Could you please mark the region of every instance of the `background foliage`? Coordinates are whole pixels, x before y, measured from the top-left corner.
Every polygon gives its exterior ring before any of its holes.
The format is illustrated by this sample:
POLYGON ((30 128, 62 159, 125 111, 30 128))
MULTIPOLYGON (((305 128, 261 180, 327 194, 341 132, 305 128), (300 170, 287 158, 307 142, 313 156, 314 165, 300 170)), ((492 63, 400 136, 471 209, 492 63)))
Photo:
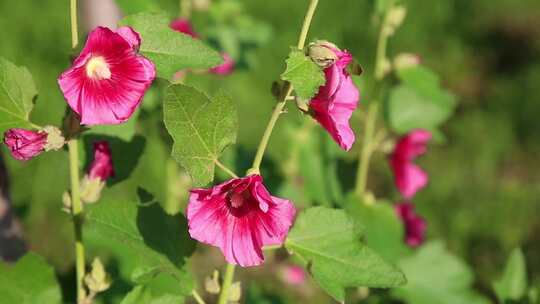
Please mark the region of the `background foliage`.
MULTIPOLYGON (((531 286, 540 287, 540 127, 538 120, 540 108, 540 6, 536 0, 475 0, 434 1, 427 9, 423 0, 406 0, 409 16, 389 45, 389 56, 405 51, 421 54, 423 63, 441 75, 441 85, 455 94, 456 114, 442 126, 438 145, 433 145, 420 163, 430 175, 430 185, 415 198, 416 209, 428 220, 428 238, 444 240, 448 249, 469 265, 464 269, 452 256, 440 262, 444 245, 430 242, 399 266, 420 270, 425 265, 414 260, 418 256, 437 257, 448 281, 460 281, 454 286, 440 286, 438 296, 447 299, 444 288, 461 289, 473 285, 477 292, 493 300, 505 293, 516 293, 516 289, 492 288, 493 281, 502 280, 519 270, 504 270, 503 266, 514 248, 521 247, 527 264, 526 274, 531 286)), ((199 75, 187 78, 187 82, 214 96, 223 88, 238 107, 238 144, 225 153, 226 162, 239 173, 247 169, 274 102, 269 86, 285 69, 285 61, 296 39, 306 3, 302 1, 221 1, 221 8, 193 16, 196 29, 213 44, 229 52, 239 64, 232 76, 199 75), (236 15, 251 17, 230 18, 236 15)), ((290 111, 272 136, 263 174, 273 191, 293 199, 298 206, 345 205, 343 193, 352 188, 358 144, 349 155, 340 152, 317 127, 303 121, 297 111, 290 111), (336 175, 342 186, 333 184, 330 174, 336 175), (319 154, 307 153, 316 148, 319 154)), ((0 26, 3 30, 0 56, 30 70, 39 93, 39 100, 32 113, 33 122, 60 124, 66 105, 56 83, 56 76, 66 68, 70 47, 68 1, 0 1, 0 26)), ((189 180, 168 157, 173 143, 162 126, 161 106, 165 84, 159 82, 146 96, 133 127, 110 139, 119 171, 103 195, 105 201, 158 202, 171 214, 183 209, 189 180)), ((68 186, 66 152, 43 154, 39 160, 22 164, 11 159, 3 148, 2 157, 8 166, 11 198, 24 229, 29 248, 43 256, 52 264, 61 283, 70 286, 73 275, 73 255, 64 244, 71 244, 71 225, 68 217, 60 211, 62 193, 68 186)), ((372 17, 374 1, 322 0, 311 30, 311 37, 331 40, 352 53, 368 73, 372 72, 377 25, 372 17)), ((314 303, 327 303, 329 298, 314 289, 284 291, 275 285, 276 278, 271 262, 254 273, 240 272, 240 278, 268 278, 246 286, 246 303, 296 303, 299 298, 308 298, 314 303)), ((105 262, 108 268, 122 277, 107 293, 110 302, 128 292, 131 284, 145 279, 143 268, 139 278, 128 278, 137 257, 119 258, 113 255, 105 262)), ((375 159, 369 182, 376 195, 398 199, 386 160, 380 153, 375 159)), ((198 277, 206 275, 222 262, 211 249, 205 248, 191 261, 198 277), (214 257, 211 264, 200 261, 214 257)), ((422 295, 403 288, 394 291, 397 298, 423 303, 422 295)), ((160 0, 153 4, 175 17, 178 8, 176 1, 160 0)), ((139 287, 131 292, 134 300, 152 293, 151 287, 139 287)), ((416 273, 408 279, 421 285, 434 273, 416 273)), ((171 286, 167 276, 158 276, 154 290, 171 286)), ((361 106, 352 121, 358 131, 365 107, 361 106)), ((167 266, 180 273, 186 265, 176 256, 177 262, 167 266)), ((43 285, 43 290, 49 297, 58 297, 58 291, 43 285)), ((89 151, 95 133, 84 137, 85 149, 89 151)), ((135 0, 128 8, 132 14, 148 9, 136 7, 135 0)), ((20 267, 41 261, 31 255, 20 267)), ((473 294, 466 300, 450 300, 446 303, 472 303, 473 294)), ((158 222, 171 215, 151 213, 158 222)), ((369 300, 376 304, 387 295, 376 295, 369 300)), ((123 244, 144 250, 145 244, 123 244)), ((63 288, 66 298, 73 298, 69 288, 63 288)), ((377 238, 370 242, 370 246, 376 249, 377 238)), ((193 249, 185 248, 176 254, 184 254, 193 249)), ((390 94, 406 94, 398 88, 390 94)), ((170 252, 156 257, 158 263, 170 252)), ((102 229, 94 224, 90 231, 102 229)), ((97 245, 104 240, 92 239, 97 245)))

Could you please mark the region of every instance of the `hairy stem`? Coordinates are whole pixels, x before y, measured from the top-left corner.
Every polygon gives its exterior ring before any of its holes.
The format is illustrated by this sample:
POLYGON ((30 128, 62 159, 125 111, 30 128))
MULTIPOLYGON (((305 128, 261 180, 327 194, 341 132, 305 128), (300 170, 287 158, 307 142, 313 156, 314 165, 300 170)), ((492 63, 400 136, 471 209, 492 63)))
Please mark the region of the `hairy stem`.
MULTIPOLYGON (((275 107, 269 122, 265 130, 262 138, 259 144, 251 169, 248 170, 248 174, 260 174, 260 166, 269 141, 270 137, 279 117, 282 113, 287 101, 291 95, 293 88, 289 82, 286 82, 284 86, 281 100, 275 107)), ((301 50, 304 48, 308 33, 316 8, 318 4, 318 0, 311 0, 306 14, 304 20, 297 45, 297 48, 301 50)))
POLYGON ((76 274, 77 296, 78 303, 82 303, 85 299, 85 289, 83 283, 85 272, 85 254, 84 249, 82 228, 83 212, 83 206, 80 198, 79 181, 80 183, 79 174, 78 143, 77 139, 71 139, 68 144, 70 168, 72 212, 72 217, 74 226, 75 242, 76 264, 76 274))
POLYGON ((359 155, 359 162, 357 172, 356 186, 355 190, 356 194, 362 198, 364 198, 366 190, 371 156, 374 150, 374 140, 375 128, 378 111, 379 101, 377 100, 380 88, 380 84, 384 78, 386 61, 386 50, 388 37, 388 33, 386 29, 386 17, 385 17, 379 33, 377 44, 375 63, 374 76, 376 83, 373 93, 374 98, 369 104, 365 121, 364 130, 364 135, 362 148, 359 155))
POLYGON ((223 282, 222 287, 222 289, 217 303, 220 304, 227 304, 229 297, 229 291, 233 281, 235 268, 235 265, 231 264, 227 264, 223 282))

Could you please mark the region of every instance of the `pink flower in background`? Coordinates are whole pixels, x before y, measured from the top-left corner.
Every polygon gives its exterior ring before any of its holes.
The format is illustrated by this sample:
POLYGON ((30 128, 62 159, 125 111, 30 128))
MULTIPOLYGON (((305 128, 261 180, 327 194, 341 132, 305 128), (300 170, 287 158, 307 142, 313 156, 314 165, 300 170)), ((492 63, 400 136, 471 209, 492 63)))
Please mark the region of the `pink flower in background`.
POLYGON ((428 182, 428 176, 422 169, 413 163, 414 159, 425 153, 428 143, 432 136, 430 132, 425 130, 414 130, 400 139, 396 145, 390 159, 390 165, 394 174, 396 186, 404 198, 408 199, 414 196, 416 192, 426 186, 428 182))
POLYGON ((12 155, 15 159, 24 161, 29 160, 43 152, 47 143, 48 134, 43 131, 34 131, 23 129, 14 128, 7 130, 4 134, 4 142, 8 147, 12 155))
POLYGON ((169 26, 174 30, 188 35, 194 38, 198 39, 199 35, 195 32, 189 20, 184 18, 179 18, 172 21, 169 26))
POLYGON ((395 209, 403 224, 405 228, 405 240, 408 245, 412 247, 416 247, 422 244, 424 240, 425 235, 425 231, 427 227, 425 220, 414 212, 414 206, 410 203, 406 203, 395 204, 395 209))
POLYGON ((209 69, 209 72, 212 73, 220 75, 227 75, 232 73, 234 69, 235 65, 235 63, 231 57, 227 54, 225 53, 221 53, 223 60, 224 60, 222 64, 216 67, 209 69))
POLYGON ((349 125, 349 120, 352 115, 353 111, 357 108, 359 99, 359 93, 346 69, 347 65, 352 61, 352 57, 350 53, 340 50, 332 44, 328 43, 323 43, 319 46, 326 48, 332 52, 335 57, 335 61, 324 70, 326 81, 325 85, 319 88, 317 95, 313 97, 309 104, 313 116, 330 134, 337 143, 345 150, 349 151, 355 140, 355 136, 349 125))
POLYGON ((284 282, 291 285, 300 285, 304 283, 306 279, 306 273, 303 267, 302 267, 295 265, 290 265, 285 267, 282 274, 284 282))
POLYGON ((90 166, 88 174, 90 179, 98 179, 101 181, 106 181, 110 177, 114 176, 115 172, 113 167, 111 150, 107 141, 100 141, 94 143, 94 159, 90 166))
POLYGON ((189 232, 192 238, 204 243, 219 247, 229 263, 236 264, 244 267, 260 265, 264 259, 262 247, 266 245, 275 245, 282 244, 293 221, 296 211, 291 201, 272 196, 266 188, 260 175, 251 175, 246 177, 232 179, 209 189, 192 189, 187 210, 187 215, 189 227, 189 232))
POLYGON ((129 27, 122 27, 114 31, 104 27, 96 27, 89 35, 85 46, 70 68, 60 75, 58 82, 66 100, 73 111, 80 115, 82 125, 119 124, 128 120, 141 102, 145 92, 151 84, 155 77, 155 68, 152 62, 137 53, 141 40, 139 34, 129 27))
MULTIPOLYGON (((200 38, 198 34, 194 30, 191 24, 188 19, 183 18, 179 18, 172 21, 169 26, 174 30, 188 35, 196 39, 200 38)), ((224 62, 220 65, 215 67, 208 70, 208 72, 219 75, 226 75, 230 74, 234 71, 235 63, 230 55, 226 53, 222 52, 221 54, 224 62)))

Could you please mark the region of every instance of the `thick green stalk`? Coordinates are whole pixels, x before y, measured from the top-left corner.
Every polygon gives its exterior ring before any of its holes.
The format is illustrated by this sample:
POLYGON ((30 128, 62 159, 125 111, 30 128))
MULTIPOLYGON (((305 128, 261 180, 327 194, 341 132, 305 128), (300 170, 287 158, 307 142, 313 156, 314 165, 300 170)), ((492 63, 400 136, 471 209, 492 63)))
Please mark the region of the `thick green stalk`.
POLYGON ((74 226, 75 242, 76 264, 76 274, 77 296, 78 303, 82 303, 85 299, 86 295, 83 280, 84 282, 85 270, 85 256, 82 230, 83 214, 83 205, 80 199, 79 181, 80 183, 79 174, 78 145, 78 141, 75 139, 71 139, 68 144, 70 167, 71 186, 72 216, 74 226))
POLYGON ((374 76, 376 83, 374 91, 373 89, 374 98, 369 104, 365 121, 364 130, 364 135, 362 148, 359 155, 359 162, 357 171, 357 175, 355 191, 359 197, 364 198, 366 189, 370 163, 372 153, 375 149, 374 144, 374 138, 375 128, 378 111, 379 101, 377 100, 379 92, 380 85, 384 77, 386 61, 386 49, 388 37, 388 33, 386 29, 386 17, 381 27, 378 38, 375 62, 374 76))
MULTIPOLYGON (((77 302, 82 303, 84 302, 86 295, 84 284, 85 268, 85 257, 82 228, 83 216, 83 206, 80 197, 79 182, 80 184, 79 172, 78 143, 77 139, 70 139, 68 143, 70 170, 72 213, 72 218, 74 226, 75 244, 76 270, 77 302)), ((72 43, 72 48, 76 48, 78 44, 77 8, 77 0, 70 0, 71 39, 72 43)))
MULTIPOLYGON (((277 121, 283 110, 293 90, 293 88, 291 84, 287 82, 283 89, 284 94, 283 95, 280 102, 275 107, 257 150, 251 169, 248 170, 248 174, 259 174, 261 162, 267 147, 269 139, 277 121)), ((300 50, 304 48, 308 32, 319 0, 311 0, 303 23, 298 42, 297 47, 300 50)), ((229 297, 229 292, 234 276, 235 265, 231 264, 227 264, 226 272, 222 286, 222 290, 217 304, 226 304, 229 297)))
POLYGON ((233 281, 235 268, 235 265, 231 264, 227 264, 223 282, 222 287, 221 293, 218 300, 217 304, 226 304, 228 303, 229 295, 229 291, 233 281))

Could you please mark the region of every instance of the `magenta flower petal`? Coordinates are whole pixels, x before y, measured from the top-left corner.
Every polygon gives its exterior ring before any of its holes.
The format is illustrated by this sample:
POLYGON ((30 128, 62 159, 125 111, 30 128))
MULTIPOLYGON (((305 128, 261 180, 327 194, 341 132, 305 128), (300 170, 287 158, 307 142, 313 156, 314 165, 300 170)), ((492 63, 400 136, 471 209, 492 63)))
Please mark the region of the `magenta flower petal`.
POLYGON ((117 124, 122 123, 129 119, 141 102, 145 92, 155 78, 155 68, 152 62, 135 52, 141 41, 139 34, 128 27, 122 27, 116 32, 104 27, 98 27, 90 33, 85 46, 71 68, 67 70, 57 79, 66 100, 75 113, 80 115, 82 124, 86 125, 109 124, 117 124))
POLYGON ((355 136, 349 124, 350 117, 357 107, 360 96, 359 93, 346 69, 347 65, 352 61, 352 56, 347 52, 328 46, 326 46, 334 52, 337 57, 337 61, 324 70, 326 81, 325 85, 319 88, 319 92, 314 96, 309 105, 313 116, 330 134, 335 141, 345 150, 350 150, 355 140, 355 136))
POLYGON ((403 224, 405 228, 405 240, 408 245, 412 247, 416 247, 420 245, 424 242, 425 233, 427 226, 426 221, 420 216, 416 214, 414 210, 414 205, 406 202, 395 205, 395 209, 403 224))
POLYGON ((427 144, 431 138, 431 132, 424 130, 414 130, 399 140, 390 158, 390 165, 394 174, 396 186, 404 198, 409 199, 413 197, 418 191, 426 186, 429 180, 428 176, 423 170, 413 163, 414 159, 426 152, 427 144))
POLYGON ((169 27, 176 31, 186 34, 194 38, 199 38, 199 36, 194 30, 189 20, 184 18, 179 18, 174 20, 170 23, 169 27))
POLYGON ((106 181, 110 177, 114 176, 115 172, 113 167, 111 150, 107 141, 94 142, 94 159, 90 166, 88 174, 91 179, 98 179, 101 181, 106 181))
POLYGON ((226 53, 221 53, 223 59, 223 63, 220 65, 210 69, 209 70, 210 73, 221 75, 227 75, 232 73, 234 69, 235 63, 231 57, 226 53))
POLYGON ((24 161, 29 160, 43 152, 47 143, 48 134, 43 131, 34 131, 23 129, 19 129, 15 128, 7 130, 4 134, 4 142, 8 147, 12 155, 15 159, 24 161))
POLYGON ((284 282, 291 285, 299 285, 303 284, 306 280, 307 275, 303 267, 295 265, 291 265, 285 267, 282 274, 284 282))
POLYGON ((264 261, 262 247, 266 245, 274 245, 283 243, 295 216, 295 209, 292 203, 287 200, 271 196, 264 185, 261 175, 251 175, 244 178, 233 179, 208 189, 192 189, 187 210, 187 214, 190 236, 197 240, 220 248, 226 259, 229 263, 237 264, 244 267, 259 265, 264 261))

